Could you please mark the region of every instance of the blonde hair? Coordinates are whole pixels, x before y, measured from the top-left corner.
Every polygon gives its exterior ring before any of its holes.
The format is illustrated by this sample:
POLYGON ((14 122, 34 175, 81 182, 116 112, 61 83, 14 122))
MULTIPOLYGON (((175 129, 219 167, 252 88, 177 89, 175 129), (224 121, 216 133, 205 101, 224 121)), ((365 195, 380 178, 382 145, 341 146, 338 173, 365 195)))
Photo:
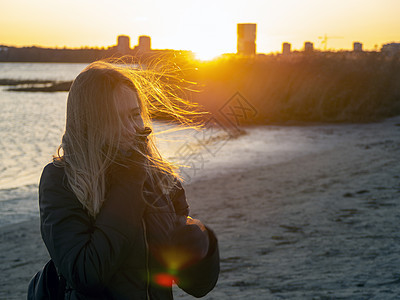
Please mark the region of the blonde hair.
MULTIPOLYGON (((65 132, 57 154, 54 158, 54 164, 64 166, 70 187, 89 214, 94 217, 98 214, 106 196, 107 185, 106 180, 107 171, 112 163, 116 160, 121 143, 121 133, 124 125, 118 112, 117 104, 118 92, 127 87, 136 92, 144 125, 151 128, 151 122, 150 115, 167 115, 182 124, 197 127, 199 123, 194 123, 188 115, 196 116, 197 105, 178 97, 174 92, 174 87, 165 83, 166 72, 130 68, 123 64, 119 64, 102 61, 97 61, 85 68, 75 79, 68 94, 65 132)), ((147 151, 145 152, 138 148, 133 149, 146 158, 142 164, 152 185, 165 194, 176 184, 176 180, 179 176, 176 172, 177 166, 163 159, 155 144, 154 135, 148 136, 147 151)))

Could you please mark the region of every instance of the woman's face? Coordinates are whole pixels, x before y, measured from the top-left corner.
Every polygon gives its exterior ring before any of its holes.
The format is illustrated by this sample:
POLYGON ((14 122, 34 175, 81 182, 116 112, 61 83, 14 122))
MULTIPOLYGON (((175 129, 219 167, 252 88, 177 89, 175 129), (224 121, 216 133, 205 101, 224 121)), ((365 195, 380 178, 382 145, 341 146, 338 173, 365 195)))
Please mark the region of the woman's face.
POLYGON ((126 86, 121 86, 117 92, 117 100, 116 104, 119 115, 124 125, 122 135, 122 148, 129 148, 132 143, 132 136, 134 136, 136 132, 144 129, 144 125, 138 100, 136 92, 130 88, 126 86))

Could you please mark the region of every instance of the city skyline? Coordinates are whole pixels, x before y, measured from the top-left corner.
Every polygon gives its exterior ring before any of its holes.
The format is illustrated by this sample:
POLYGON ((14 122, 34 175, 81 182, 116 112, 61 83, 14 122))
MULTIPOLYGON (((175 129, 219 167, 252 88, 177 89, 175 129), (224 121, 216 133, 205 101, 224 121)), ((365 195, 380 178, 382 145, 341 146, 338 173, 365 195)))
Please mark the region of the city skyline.
POLYGON ((23 0, 8 2, 1 0, 0 26, 8 29, 0 31, 0 44, 19 47, 24 46, 61 47, 76 48, 84 46, 95 47, 105 47, 116 44, 116 35, 131 35, 131 46, 137 44, 136 37, 143 35, 152 36, 152 49, 190 50, 203 57, 214 56, 224 53, 235 53, 237 44, 236 33, 236 23, 257 23, 257 53, 281 52, 283 42, 290 42, 293 50, 302 50, 305 41, 313 42, 315 49, 351 50, 354 42, 361 42, 365 51, 378 49, 384 44, 400 40, 400 21, 396 14, 400 9, 400 2, 395 0, 374 0, 322 1, 310 0, 301 1, 289 0, 284 2, 250 0, 245 3, 241 1, 204 1, 200 4, 193 1, 172 0, 167 3, 153 0, 145 2, 118 0, 113 2, 88 0, 84 2, 72 0, 66 4, 44 0, 40 4, 23 0))

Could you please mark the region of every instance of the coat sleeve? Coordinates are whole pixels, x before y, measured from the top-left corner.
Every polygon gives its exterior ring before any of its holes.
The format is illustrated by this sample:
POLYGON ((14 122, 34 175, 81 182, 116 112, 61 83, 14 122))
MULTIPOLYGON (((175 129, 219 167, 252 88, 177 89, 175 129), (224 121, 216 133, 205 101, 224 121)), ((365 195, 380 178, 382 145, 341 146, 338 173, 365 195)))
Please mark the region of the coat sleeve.
POLYGON ((171 201, 173 202, 174 208, 177 215, 189 216, 189 207, 187 202, 186 197, 185 191, 181 183, 178 179, 176 179, 176 183, 170 194, 171 201))
POLYGON ((219 277, 220 265, 218 243, 217 239, 214 233, 210 228, 206 227, 209 239, 209 249, 207 255, 199 262, 184 269, 179 271, 178 276, 179 281, 177 282, 178 286, 186 292, 191 295, 199 298, 204 296, 212 290, 215 286, 219 277))
POLYGON ((119 268, 140 237, 141 221, 144 208, 140 187, 126 180, 122 180, 119 185, 114 185, 110 188, 107 199, 93 223, 71 190, 67 186, 63 169, 50 164, 43 171, 39 186, 39 200, 42 236, 50 255, 59 271, 74 289, 89 292, 94 291, 99 292, 119 268))
MULTIPOLYGON (((216 285, 219 275, 220 267, 218 243, 217 239, 214 233, 210 228, 206 227, 209 240, 209 247, 207 255, 199 262, 184 269, 179 271, 177 284, 182 289, 189 294, 196 297, 202 297, 212 290, 216 285)), ((177 181, 176 187, 171 195, 171 198, 175 208, 176 213, 179 215, 189 216, 189 207, 186 198, 185 191, 180 181, 177 181)))

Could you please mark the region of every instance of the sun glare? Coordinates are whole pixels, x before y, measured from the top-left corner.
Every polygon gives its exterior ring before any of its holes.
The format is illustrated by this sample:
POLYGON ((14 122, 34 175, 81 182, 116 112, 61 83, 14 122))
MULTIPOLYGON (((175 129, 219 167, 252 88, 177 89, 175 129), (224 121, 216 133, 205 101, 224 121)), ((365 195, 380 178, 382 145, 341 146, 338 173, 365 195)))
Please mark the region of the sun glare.
POLYGON ((217 43, 210 43, 210 44, 199 47, 198 45, 194 45, 192 49, 195 58, 202 61, 210 61, 215 59, 219 57, 225 53, 230 53, 229 45, 230 45, 229 41, 221 41, 219 46, 217 43), (228 44, 228 47, 224 46, 228 44), (225 45, 222 43, 225 42, 225 45))
POLYGON ((221 53, 217 54, 216 52, 209 50, 211 51, 204 50, 206 51, 195 51, 194 54, 196 59, 203 61, 210 61, 216 58, 221 55, 221 53))

